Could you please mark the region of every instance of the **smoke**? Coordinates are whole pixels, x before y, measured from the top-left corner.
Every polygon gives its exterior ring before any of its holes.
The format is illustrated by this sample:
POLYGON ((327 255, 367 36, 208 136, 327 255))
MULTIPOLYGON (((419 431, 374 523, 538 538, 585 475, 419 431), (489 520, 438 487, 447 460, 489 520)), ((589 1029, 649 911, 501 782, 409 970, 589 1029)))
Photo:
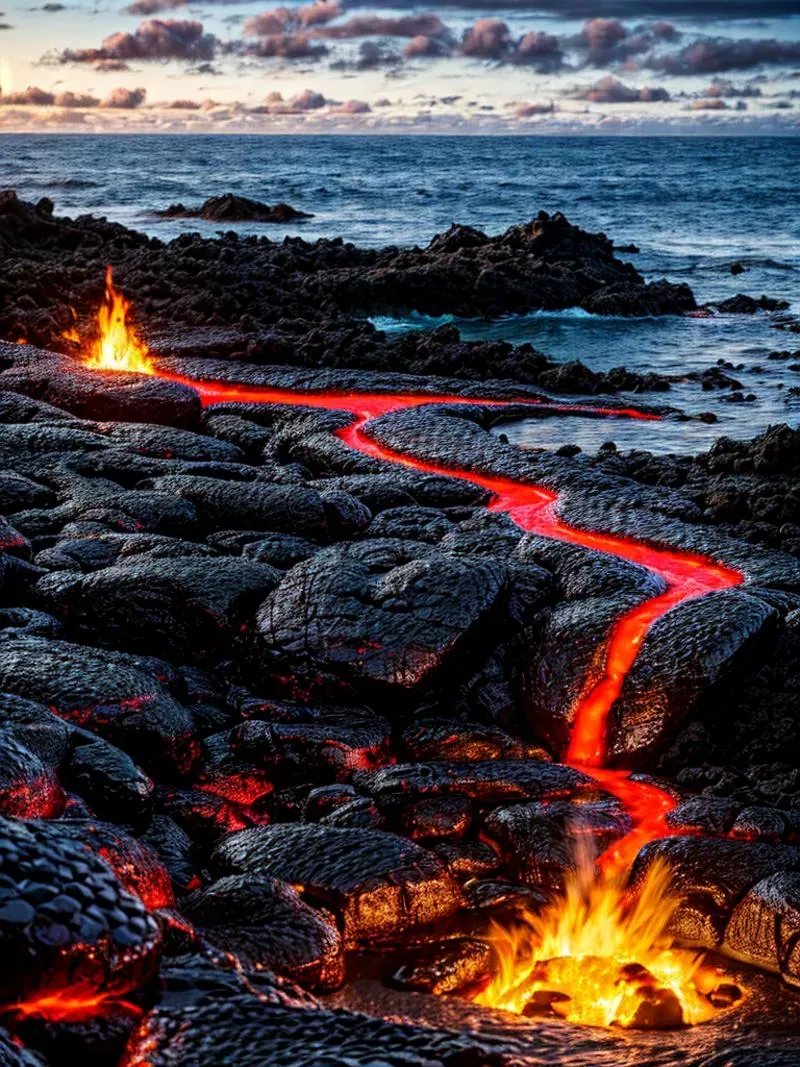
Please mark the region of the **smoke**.
POLYGON ((204 33, 203 24, 197 21, 168 19, 151 19, 141 23, 134 33, 118 32, 106 37, 99 48, 62 51, 60 58, 61 62, 81 62, 182 59, 187 60, 202 60, 212 58, 218 41, 213 35, 204 33))

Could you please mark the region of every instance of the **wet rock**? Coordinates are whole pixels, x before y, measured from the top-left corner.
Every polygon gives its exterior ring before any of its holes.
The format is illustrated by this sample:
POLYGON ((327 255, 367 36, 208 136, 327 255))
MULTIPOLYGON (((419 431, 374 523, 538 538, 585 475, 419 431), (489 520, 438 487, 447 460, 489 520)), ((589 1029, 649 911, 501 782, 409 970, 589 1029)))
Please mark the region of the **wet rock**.
POLYGON ((768 297, 763 295, 759 298, 755 298, 741 293, 712 305, 705 305, 714 310, 729 314, 752 314, 759 310, 766 311, 786 310, 789 306, 787 301, 768 297))
POLYGON ((141 987, 157 967, 160 947, 159 929, 140 901, 124 890, 108 865, 65 834, 57 824, 2 820, 0 858, 0 939, 3 961, 0 978, 4 999, 10 1002, 67 988, 88 994, 102 990, 117 996, 141 987))
POLYGON ((263 605, 258 615, 256 654, 259 664, 274 674, 289 675, 299 691, 336 690, 341 686, 359 692, 414 691, 437 682, 487 625, 492 613, 499 610, 504 578, 503 568, 490 560, 479 564, 452 558, 406 541, 375 540, 357 544, 331 547, 294 567, 263 605))
POLYGON ((221 222, 249 221, 258 222, 281 223, 314 217, 280 202, 273 207, 259 201, 231 193, 208 198, 200 206, 188 208, 178 202, 155 214, 169 218, 177 217, 202 219, 221 222))
POLYGON ((212 945, 232 954, 249 970, 269 968, 313 990, 330 990, 338 987, 344 980, 342 940, 332 916, 323 911, 314 910, 304 903, 296 890, 285 883, 263 875, 246 874, 225 877, 191 897, 186 905, 186 912, 212 945))
POLYGON ((440 919, 452 914, 462 904, 460 892, 444 865, 431 853, 395 835, 368 829, 348 829, 308 825, 277 825, 244 831, 231 836, 219 844, 213 859, 218 865, 250 874, 267 875, 303 887, 304 894, 331 907, 338 914, 347 944, 440 919))
POLYGON ((414 990, 439 996, 464 990, 488 980, 492 973, 493 959, 490 947, 487 943, 473 939, 456 939, 417 953, 413 962, 404 965, 393 975, 392 982, 401 988, 414 990))

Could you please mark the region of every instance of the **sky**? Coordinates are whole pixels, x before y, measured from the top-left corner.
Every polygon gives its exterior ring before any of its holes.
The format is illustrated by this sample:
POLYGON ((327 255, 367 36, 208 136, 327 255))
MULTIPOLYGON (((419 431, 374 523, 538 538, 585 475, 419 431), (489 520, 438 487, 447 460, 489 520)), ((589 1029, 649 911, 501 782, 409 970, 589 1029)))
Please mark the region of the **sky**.
POLYGON ((259 0, 0 0, 0 130, 293 132, 661 132, 800 133, 800 0, 433 0, 429 3, 394 0, 390 8, 360 0, 313 0, 270 7, 259 0))

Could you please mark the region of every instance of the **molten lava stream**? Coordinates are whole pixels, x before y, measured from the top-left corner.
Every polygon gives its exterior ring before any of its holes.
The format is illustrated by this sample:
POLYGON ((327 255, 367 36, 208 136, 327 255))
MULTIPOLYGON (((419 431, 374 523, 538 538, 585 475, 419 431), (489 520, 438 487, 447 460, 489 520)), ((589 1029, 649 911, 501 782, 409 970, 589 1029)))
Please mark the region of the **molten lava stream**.
MULTIPOLYGON (((138 371, 193 387, 205 406, 228 402, 283 404, 350 412, 354 419, 336 435, 351 448, 372 458, 409 467, 419 472, 463 479, 492 493, 488 510, 506 513, 522 530, 608 554, 648 568, 663 579, 666 590, 625 613, 613 626, 607 640, 601 677, 588 681, 575 709, 566 761, 595 780, 605 792, 618 798, 631 819, 632 829, 594 863, 584 855, 575 876, 567 879, 564 896, 516 930, 496 930, 494 942, 499 962, 498 973, 477 999, 480 1003, 528 1013, 553 1014, 596 1025, 659 1026, 700 1022, 719 1009, 720 973, 704 967, 693 953, 672 949, 665 929, 677 902, 669 891, 669 871, 653 863, 633 900, 625 889, 625 876, 636 854, 646 842, 681 831, 669 827, 666 817, 676 804, 670 794, 651 783, 632 780, 629 772, 606 768, 608 717, 649 629, 671 609, 691 599, 741 584, 743 574, 697 555, 658 548, 626 538, 572 527, 557 515, 557 494, 542 487, 426 461, 379 444, 365 429, 370 420, 390 412, 434 404, 501 406, 512 402, 427 394, 317 393, 192 379, 157 368, 127 320, 129 305, 114 288, 109 267, 105 303, 98 316, 99 335, 87 364, 97 369, 138 371)), ((584 405, 557 405, 558 409, 576 414, 658 418, 632 409, 603 410, 584 405)))

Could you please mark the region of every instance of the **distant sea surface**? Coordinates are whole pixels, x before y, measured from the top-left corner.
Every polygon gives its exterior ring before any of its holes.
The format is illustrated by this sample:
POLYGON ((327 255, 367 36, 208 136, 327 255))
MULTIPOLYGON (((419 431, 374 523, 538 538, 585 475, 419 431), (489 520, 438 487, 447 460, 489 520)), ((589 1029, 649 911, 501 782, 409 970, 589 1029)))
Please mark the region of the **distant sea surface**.
MULTIPOLYGON (((423 245, 455 221, 495 234, 542 211, 560 211, 585 229, 605 231, 618 245, 636 244, 638 253, 623 253, 646 277, 688 282, 701 304, 743 292, 785 298, 800 312, 800 138, 686 138, 338 136, 194 136, 0 135, 0 187, 15 188, 24 199, 52 198, 58 214, 100 214, 166 240, 193 229, 213 236, 220 224, 158 218, 154 212, 178 201, 190 206, 227 191, 273 203, 284 201, 315 216, 290 226, 239 224, 223 228, 270 236, 340 237, 361 245, 423 245), (736 277, 729 268, 736 262, 747 269, 736 277)), ((558 360, 580 359, 597 371, 619 366, 676 375, 729 362, 747 400, 738 404, 680 383, 667 393, 641 397, 718 415, 717 425, 673 422, 661 427, 655 441, 649 429, 615 423, 612 436, 620 447, 646 447, 655 451, 697 451, 723 433, 745 438, 776 422, 800 423, 800 359, 768 360, 773 350, 800 350, 800 335, 775 330, 776 315, 718 316, 708 319, 611 319, 571 312, 458 323, 464 336, 529 341, 558 360)), ((590 450, 609 437, 609 425, 538 420, 502 428, 518 443, 552 448, 570 440, 590 450)), ((428 328, 437 321, 413 316, 403 320, 378 320, 383 329, 428 328)))

